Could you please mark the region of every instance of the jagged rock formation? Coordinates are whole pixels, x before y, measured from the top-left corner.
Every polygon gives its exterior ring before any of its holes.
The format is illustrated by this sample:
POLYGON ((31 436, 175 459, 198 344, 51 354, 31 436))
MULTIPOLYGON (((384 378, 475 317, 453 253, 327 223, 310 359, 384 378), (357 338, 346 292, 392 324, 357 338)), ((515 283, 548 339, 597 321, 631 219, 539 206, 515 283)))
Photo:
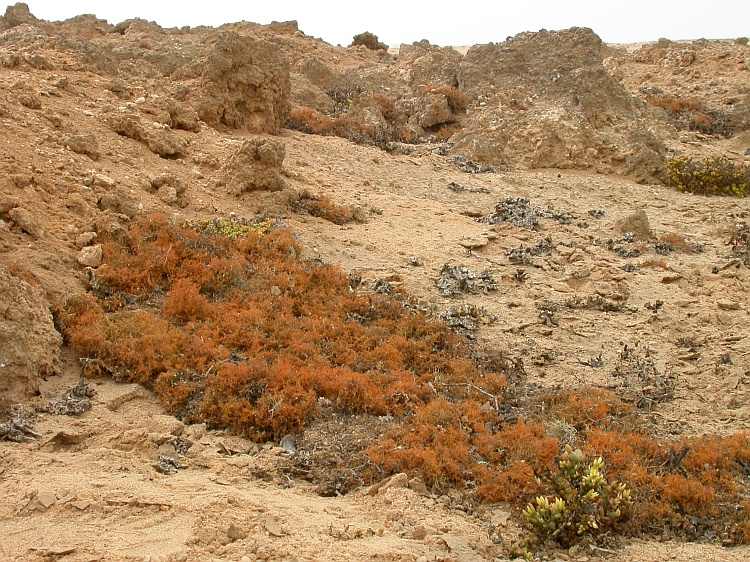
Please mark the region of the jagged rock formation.
POLYGON ((459 66, 458 75, 460 88, 479 105, 467 121, 465 128, 457 137, 453 152, 496 166, 536 168, 592 168, 602 172, 626 173, 651 178, 659 172, 664 160, 665 148, 649 130, 643 115, 650 110, 625 90, 604 67, 601 54, 602 42, 590 29, 573 29, 557 32, 522 33, 501 44, 478 45, 470 49, 459 66))

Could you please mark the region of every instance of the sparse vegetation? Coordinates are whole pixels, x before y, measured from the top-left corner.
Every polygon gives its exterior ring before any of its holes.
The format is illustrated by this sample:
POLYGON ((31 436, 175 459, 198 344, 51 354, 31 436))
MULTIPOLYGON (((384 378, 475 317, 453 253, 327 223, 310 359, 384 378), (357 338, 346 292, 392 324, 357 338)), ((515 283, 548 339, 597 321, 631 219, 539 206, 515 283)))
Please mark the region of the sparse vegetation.
POLYGON ((226 428, 261 441, 300 431, 320 413, 322 399, 341 415, 368 414, 395 416, 393 427, 377 442, 369 443, 368 462, 358 468, 357 478, 369 482, 400 471, 420 477, 435 493, 458 487, 480 502, 508 501, 525 512, 536 536, 567 545, 617 525, 618 532, 633 536, 654 533, 692 539, 719 537, 725 545, 750 542, 750 502, 745 473, 750 463, 750 437, 743 433, 728 438, 696 437, 662 441, 651 438, 635 407, 651 408, 634 398, 627 403, 609 391, 583 388, 552 392, 541 398, 545 407, 535 407, 529 397, 514 397, 505 375, 518 372, 518 365, 502 356, 480 368, 462 339, 398 291, 358 294, 340 269, 302 258, 288 228, 233 228, 200 224, 181 229, 159 214, 104 242, 106 262, 94 275, 89 295, 70 298, 56 313, 56 321, 69 344, 85 358, 85 374, 138 382, 156 391, 166 409, 186 421, 226 428), (517 421, 504 422, 505 403, 518 405, 517 421))
POLYGON ((694 97, 677 97, 672 95, 648 96, 645 100, 652 105, 666 110, 673 124, 679 129, 685 129, 709 135, 715 135, 730 136, 731 130, 726 123, 726 117, 722 112, 708 109, 702 101, 694 97))
POLYGON ((57 313, 57 322, 71 346, 87 358, 86 376, 109 374, 116 379, 142 383, 159 394, 166 409, 187 421, 229 428, 262 441, 300 430, 318 412, 318 398, 328 399, 341 413, 395 414, 414 410, 435 398, 432 383, 437 372, 449 382, 474 382, 485 374, 471 361, 463 343, 451 330, 425 313, 409 310, 409 300, 400 294, 358 296, 350 290, 350 281, 338 268, 299 258, 300 251, 287 228, 271 228, 265 235, 252 228, 234 238, 208 230, 202 224, 194 229, 174 226, 164 216, 155 215, 105 243, 106 264, 98 270, 89 295, 70 299, 57 313))
POLYGON ((296 199, 292 204, 292 209, 298 213, 306 213, 313 216, 321 218, 338 225, 342 225, 352 222, 360 222, 364 221, 364 214, 361 209, 350 206, 339 205, 334 202, 327 196, 314 195, 306 191, 299 194, 296 199))
MULTIPOLYGON (((368 93, 360 85, 345 82, 326 92, 334 102, 334 108, 329 116, 308 107, 297 108, 292 111, 286 121, 286 127, 309 134, 338 136, 360 144, 370 144, 386 150, 395 142, 412 144, 419 142, 445 142, 463 127, 459 122, 452 120, 448 123, 439 123, 425 131, 420 137, 409 124, 409 115, 403 113, 395 99, 381 92, 368 93)), ((452 112, 457 114, 465 112, 468 102, 466 95, 455 87, 437 86, 422 87, 419 96, 437 95, 444 96, 452 112)))
POLYGON ((701 161, 697 161, 691 158, 682 157, 673 159, 667 162, 667 172, 664 179, 665 185, 690 193, 708 195, 727 195, 739 197, 745 197, 750 195, 750 167, 732 162, 725 157, 711 157, 701 161))

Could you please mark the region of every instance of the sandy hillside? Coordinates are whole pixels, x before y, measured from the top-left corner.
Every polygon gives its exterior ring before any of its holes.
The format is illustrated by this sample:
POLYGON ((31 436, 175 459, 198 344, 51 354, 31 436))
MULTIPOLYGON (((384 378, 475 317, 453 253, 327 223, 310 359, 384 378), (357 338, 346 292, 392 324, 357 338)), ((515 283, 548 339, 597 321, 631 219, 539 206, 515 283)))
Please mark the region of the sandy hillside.
MULTIPOLYGON (((335 498, 318 495, 325 477, 300 470, 299 457, 325 452, 330 460, 356 454, 390 427, 392 418, 330 415, 295 433, 297 457, 275 443, 257 443, 199 424, 186 425, 165 413, 157 397, 145 389, 104 379, 90 379, 90 409, 72 416, 37 411, 81 380, 82 362, 57 333, 50 310, 70 295, 83 292, 102 258, 96 248, 103 238, 158 210, 178 221, 233 217, 276 217, 295 231, 306 258, 319 258, 361 277, 365 293, 380 279, 398 285, 437 314, 462 304, 484 307, 483 323, 469 334, 479 349, 509 357, 521 367, 513 380, 519 396, 534 396, 547 389, 601 386, 636 404, 657 438, 710 434, 725 436, 750 429, 749 257, 732 241, 750 213, 747 199, 690 195, 660 185, 655 174, 670 157, 719 155, 750 165, 750 48, 744 40, 606 46, 587 30, 546 36, 522 35, 507 44, 454 50, 417 43, 390 54, 362 45, 339 49, 307 36, 292 22, 262 26, 242 23, 216 29, 166 30, 140 19, 115 25, 87 16, 54 23, 39 21, 18 3, 0 21, 0 301, 0 413, 5 419, 15 403, 34 413, 27 441, 0 441, 0 559, 93 561, 316 560, 502 560, 520 533, 520 514, 508 505, 481 505, 461 492, 431 493, 418 478, 399 475, 335 498), (318 135, 288 128, 287 116, 302 108, 334 116, 344 102, 375 141, 318 135), (489 291, 446 296, 436 287, 446 263, 491 274, 497 285, 489 291), (355 208, 360 220, 343 225, 294 211, 294 198, 307 191, 355 208), (685 117, 647 103, 656 96, 696 97, 715 131, 685 126, 685 117), (394 108, 351 101, 362 92, 393 96, 394 108), (501 212, 529 212, 536 227, 491 218, 501 212), (468 93, 465 107, 457 105, 435 83, 468 93), (572 41, 574 62, 546 58, 572 41), (542 70, 525 72, 511 92, 506 83, 525 65, 542 70), (633 357, 649 368, 639 378, 629 366, 633 357), (271 158, 249 151, 248 139, 271 152, 271 158), (177 460, 175 465, 158 464, 164 454, 177 460), (502 69, 490 62, 512 60, 502 69)), ((748 560, 748 546, 722 547, 719 539, 687 544, 666 536, 623 540, 611 548, 585 547, 549 552, 549 560, 748 560)))

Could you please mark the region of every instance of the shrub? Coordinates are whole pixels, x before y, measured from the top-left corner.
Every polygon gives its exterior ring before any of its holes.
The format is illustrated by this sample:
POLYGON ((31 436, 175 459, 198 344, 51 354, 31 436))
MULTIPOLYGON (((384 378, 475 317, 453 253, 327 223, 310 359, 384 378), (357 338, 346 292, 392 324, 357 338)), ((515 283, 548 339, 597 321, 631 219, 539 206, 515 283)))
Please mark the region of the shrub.
POLYGON ((685 157, 673 159, 667 162, 667 172, 664 179, 665 185, 691 193, 709 195, 728 195, 740 197, 747 197, 750 193, 750 167, 740 164, 733 163, 725 157, 711 157, 699 162, 685 157))
POLYGON ((454 86, 431 86, 423 86, 420 91, 421 95, 426 95, 432 93, 443 94, 446 98, 449 106, 454 113, 459 113, 465 111, 468 105, 468 97, 464 93, 454 86))
MULTIPOLYGON (((567 444, 555 469, 545 474, 544 481, 549 487, 551 494, 538 496, 534 502, 527 505, 522 513, 532 528, 532 534, 526 538, 521 548, 547 541, 552 541, 563 547, 568 547, 585 536, 597 537, 609 531, 632 503, 630 490, 625 484, 608 480, 603 471, 605 465, 601 456, 589 462, 586 456, 580 449, 574 450, 567 444)), ((517 555, 526 553, 517 551, 517 555)))
POLYGON ((332 133, 334 129, 334 122, 332 118, 313 109, 308 107, 293 109, 289 114, 285 126, 288 128, 309 134, 328 135, 332 133))
POLYGON ((351 290, 349 279, 338 268, 299 258, 301 252, 287 228, 261 228, 265 221, 214 221, 175 226, 164 215, 154 215, 104 242, 106 263, 98 269, 89 295, 72 297, 56 311, 56 321, 69 344, 86 358, 88 376, 110 375, 119 380, 138 382, 156 391, 168 411, 189 422, 205 422, 214 427, 225 427, 262 441, 299 430, 318 414, 318 398, 326 398, 341 414, 403 414, 417 411, 436 397, 431 388, 437 373, 447 381, 473 382, 485 374, 469 360, 465 344, 446 327, 424 312, 414 310, 403 294, 359 296, 351 290))
POLYGON ((652 97, 648 97, 647 100, 650 104, 661 108, 673 113, 682 114, 690 112, 703 111, 703 103, 695 97, 681 98, 670 95, 663 95, 665 96, 652 97))
POLYGON ((291 206, 294 211, 298 213, 306 213, 313 216, 321 218, 338 225, 343 225, 352 222, 362 222, 364 219, 363 213, 358 209, 350 206, 344 206, 336 204, 328 196, 313 195, 305 190, 297 195, 291 206))
POLYGON ((652 96, 647 98, 648 103, 666 110, 672 123, 679 129, 687 129, 709 135, 718 135, 729 136, 733 133, 725 112, 707 109, 703 102, 694 97, 681 98, 670 95, 652 96))

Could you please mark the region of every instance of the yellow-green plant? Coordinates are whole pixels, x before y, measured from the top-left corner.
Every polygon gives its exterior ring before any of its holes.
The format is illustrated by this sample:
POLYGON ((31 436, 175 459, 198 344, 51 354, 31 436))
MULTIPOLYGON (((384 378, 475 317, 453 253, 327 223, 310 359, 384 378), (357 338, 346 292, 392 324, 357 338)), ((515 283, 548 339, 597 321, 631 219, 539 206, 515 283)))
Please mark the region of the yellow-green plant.
POLYGON ((607 531, 615 521, 624 516, 626 508, 631 504, 631 491, 625 484, 608 480, 604 474, 604 459, 598 457, 590 461, 580 449, 573 450, 570 445, 566 445, 555 470, 542 477, 537 477, 550 487, 551 495, 538 497, 523 510, 523 515, 532 527, 532 533, 516 551, 516 555, 528 555, 528 548, 536 544, 551 540, 560 545, 567 547, 586 536, 594 537, 607 531))
POLYGON ((664 179, 665 185, 684 191, 697 194, 714 195, 726 195, 744 197, 750 195, 750 167, 733 163, 725 157, 709 157, 702 161, 696 161, 691 158, 682 157, 673 159, 667 162, 667 172, 664 179))

